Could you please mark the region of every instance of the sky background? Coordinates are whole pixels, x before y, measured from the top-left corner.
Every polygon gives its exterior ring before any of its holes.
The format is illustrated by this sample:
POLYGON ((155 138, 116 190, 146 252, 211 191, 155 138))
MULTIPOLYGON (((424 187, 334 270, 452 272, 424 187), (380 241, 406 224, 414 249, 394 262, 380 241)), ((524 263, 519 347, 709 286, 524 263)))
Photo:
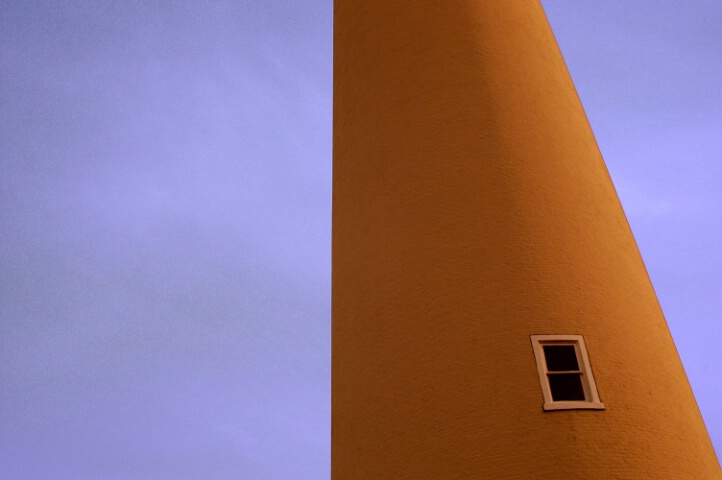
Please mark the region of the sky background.
MULTIPOLYGON (((330 310, 332 1, 125 1, 0 0, 0 477, 8 480, 161 479, 328 479, 330 447, 330 310)), ((607 0, 602 2, 544 0, 544 4, 643 255, 718 455, 722 454, 722 90, 722 1, 607 0)))

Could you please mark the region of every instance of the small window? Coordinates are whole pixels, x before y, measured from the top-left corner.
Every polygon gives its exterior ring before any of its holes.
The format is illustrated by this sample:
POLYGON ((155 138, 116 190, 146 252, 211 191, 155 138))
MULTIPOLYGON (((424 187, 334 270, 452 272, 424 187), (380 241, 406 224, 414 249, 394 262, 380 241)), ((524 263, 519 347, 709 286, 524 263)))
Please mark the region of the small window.
POLYGON ((544 399, 543 410, 579 409, 605 409, 604 404, 600 401, 592 373, 583 337, 579 335, 531 335, 531 339, 544 399))

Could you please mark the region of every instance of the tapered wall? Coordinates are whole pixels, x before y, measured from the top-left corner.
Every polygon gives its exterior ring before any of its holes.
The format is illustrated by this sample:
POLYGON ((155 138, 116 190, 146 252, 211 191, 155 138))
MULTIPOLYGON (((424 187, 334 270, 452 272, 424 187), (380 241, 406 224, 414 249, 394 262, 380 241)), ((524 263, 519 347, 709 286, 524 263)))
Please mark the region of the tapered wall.
POLYGON ((720 469, 680 361, 631 232, 541 5, 535 0, 335 0, 334 60, 332 370, 332 480, 427 479, 721 479, 720 469), (532 334, 583 334, 604 410, 543 411, 541 390, 530 340, 532 334))

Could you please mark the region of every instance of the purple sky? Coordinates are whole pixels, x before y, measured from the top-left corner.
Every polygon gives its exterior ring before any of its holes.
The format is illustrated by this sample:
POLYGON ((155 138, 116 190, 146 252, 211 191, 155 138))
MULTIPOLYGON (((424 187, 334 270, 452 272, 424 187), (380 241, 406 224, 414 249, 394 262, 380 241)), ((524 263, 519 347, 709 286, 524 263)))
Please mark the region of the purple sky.
MULTIPOLYGON (((0 0, 0 477, 7 480, 162 479, 328 479, 330 439, 330 268, 332 1, 19 1, 0 0)), ((722 1, 543 1, 637 239, 717 452, 722 454, 722 154, 722 1)))

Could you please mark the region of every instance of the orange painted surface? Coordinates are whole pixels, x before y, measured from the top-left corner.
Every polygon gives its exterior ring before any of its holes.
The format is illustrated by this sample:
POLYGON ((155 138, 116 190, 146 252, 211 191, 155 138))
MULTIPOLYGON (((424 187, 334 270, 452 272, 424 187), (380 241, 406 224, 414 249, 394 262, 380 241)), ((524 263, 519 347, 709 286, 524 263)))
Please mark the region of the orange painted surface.
POLYGON ((722 479, 721 471, 655 294, 583 110, 539 1, 335 0, 332 349, 332 480, 427 479, 722 479), (542 395, 530 341, 530 334, 583 334, 605 411, 542 411, 542 395))

